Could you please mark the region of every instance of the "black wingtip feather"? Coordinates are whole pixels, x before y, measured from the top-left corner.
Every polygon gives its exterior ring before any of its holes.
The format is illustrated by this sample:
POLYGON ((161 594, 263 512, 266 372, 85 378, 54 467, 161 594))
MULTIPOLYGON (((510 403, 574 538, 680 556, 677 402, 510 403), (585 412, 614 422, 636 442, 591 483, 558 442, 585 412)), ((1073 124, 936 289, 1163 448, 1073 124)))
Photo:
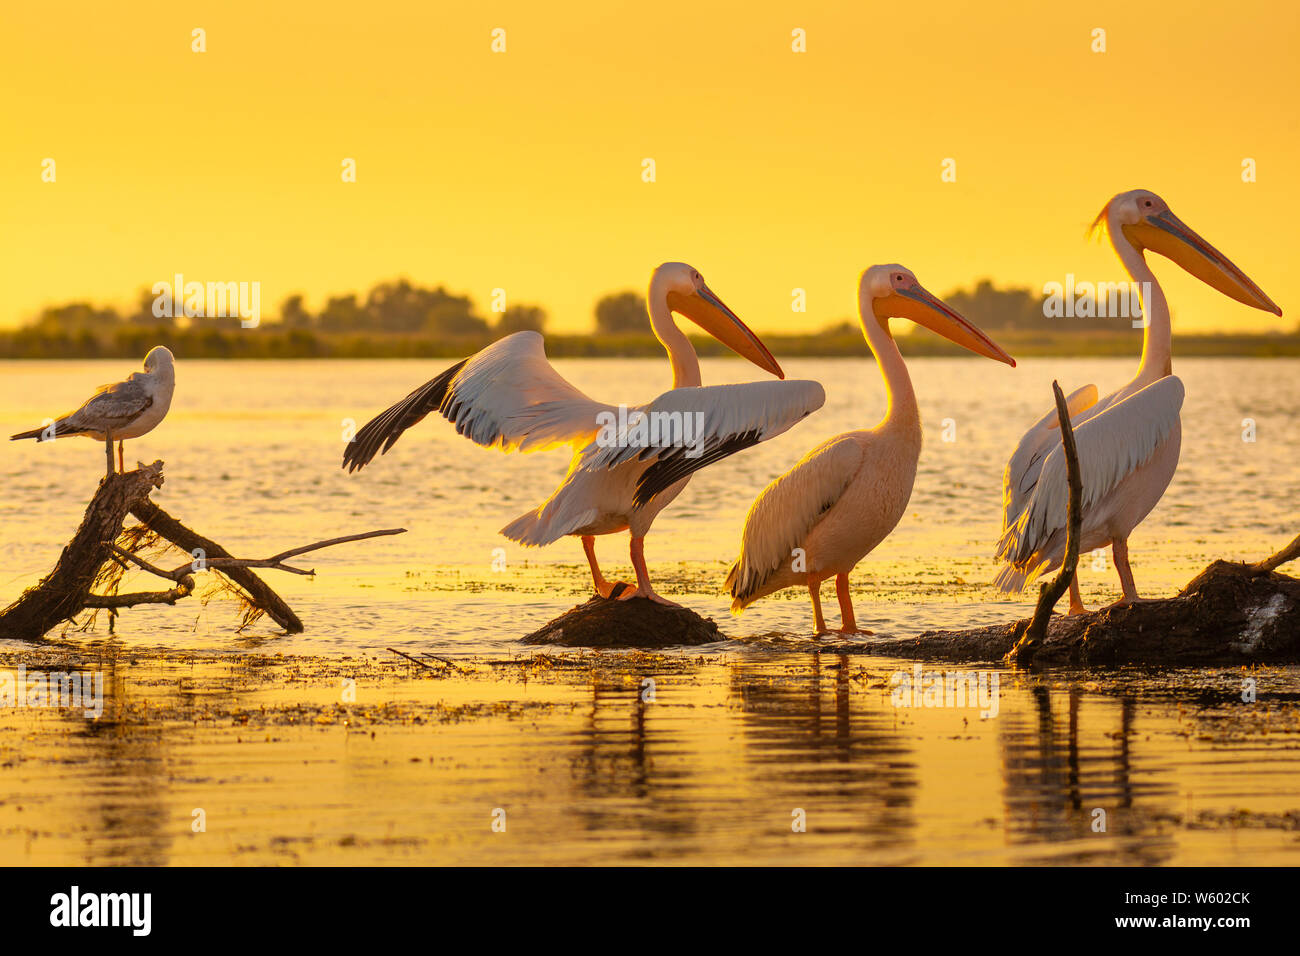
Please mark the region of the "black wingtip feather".
POLYGON ((761 442, 761 433, 755 429, 727 439, 695 458, 686 457, 685 449, 675 449, 673 456, 660 459, 648 468, 639 478, 634 496, 634 502, 639 507, 643 507, 657 495, 680 480, 713 463, 761 442))
POLYGON ((448 395, 452 381, 468 360, 462 360, 411 393, 405 398, 371 420, 359 430, 345 450, 342 465, 351 473, 365 466, 378 454, 387 452, 404 431, 421 421, 430 411, 437 410, 444 414, 442 407, 448 395))

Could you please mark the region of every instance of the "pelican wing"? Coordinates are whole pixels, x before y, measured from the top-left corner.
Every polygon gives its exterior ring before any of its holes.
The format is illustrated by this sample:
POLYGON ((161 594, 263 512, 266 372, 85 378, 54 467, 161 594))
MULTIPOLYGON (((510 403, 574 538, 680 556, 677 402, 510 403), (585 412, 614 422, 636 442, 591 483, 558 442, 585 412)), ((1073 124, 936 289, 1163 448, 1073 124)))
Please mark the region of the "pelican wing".
POLYGON ((794 550, 802 546, 811 530, 840 498, 863 464, 864 452, 860 442, 847 437, 837 437, 815 448, 790 470, 773 481, 762 491, 751 507, 745 521, 740 556, 730 571, 727 582, 737 610, 761 589, 771 575, 794 560, 794 550))
POLYGON ((370 462, 379 453, 386 453, 404 432, 435 410, 454 425, 458 433, 483 446, 527 452, 570 443, 577 449, 590 444, 599 427, 598 414, 615 410, 586 396, 556 372, 547 359, 541 334, 525 330, 506 337, 448 369, 363 426, 345 451, 343 464, 352 472, 370 462))
MULTIPOLYGON (((1083 494, 1082 508, 1085 512, 1116 488, 1121 481, 1146 462, 1176 427, 1185 392, 1181 379, 1169 375, 1097 413, 1074 428, 1083 494)), ((1014 564, 1029 560, 1055 530, 1066 526, 1068 501, 1067 464, 1058 435, 1057 446, 1043 462, 1028 505, 1009 531, 1005 557, 1014 564)))
POLYGON ((583 468, 594 470, 612 469, 635 459, 649 464, 637 482, 634 502, 642 507, 656 495, 701 468, 782 433, 824 404, 825 392, 818 382, 794 380, 680 388, 665 393, 649 404, 627 412, 626 425, 604 429, 583 452, 583 468))
MULTIPOLYGON (((1003 533, 1015 525, 1029 503, 1047 457, 1060 443, 1060 431, 1057 413, 1054 406, 1023 437, 1004 470, 1003 495, 1003 533)), ((1095 385, 1086 385, 1067 396, 1066 403, 1072 424, 1084 412, 1097 404, 1098 390, 1095 385)))

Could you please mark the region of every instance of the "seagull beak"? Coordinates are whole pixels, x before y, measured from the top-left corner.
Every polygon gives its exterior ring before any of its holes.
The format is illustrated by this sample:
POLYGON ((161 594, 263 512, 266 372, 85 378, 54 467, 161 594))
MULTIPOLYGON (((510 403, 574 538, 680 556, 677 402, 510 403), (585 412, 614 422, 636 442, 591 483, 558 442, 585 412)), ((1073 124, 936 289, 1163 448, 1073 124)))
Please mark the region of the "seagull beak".
POLYGON ((705 285, 689 295, 671 291, 667 297, 669 308, 693 321, 712 336, 742 357, 779 378, 784 379, 784 374, 776 360, 759 338, 705 285))
POLYGON ((891 294, 874 299, 873 308, 878 319, 895 317, 908 319, 975 353, 1016 367, 1016 361, 980 330, 945 303, 918 284, 906 289, 896 289, 891 294))
POLYGON ((1139 249, 1148 249, 1172 260, 1194 276, 1229 297, 1246 305, 1281 316, 1283 311, 1238 267, 1167 209, 1134 225, 1124 225, 1123 230, 1127 238, 1139 249))

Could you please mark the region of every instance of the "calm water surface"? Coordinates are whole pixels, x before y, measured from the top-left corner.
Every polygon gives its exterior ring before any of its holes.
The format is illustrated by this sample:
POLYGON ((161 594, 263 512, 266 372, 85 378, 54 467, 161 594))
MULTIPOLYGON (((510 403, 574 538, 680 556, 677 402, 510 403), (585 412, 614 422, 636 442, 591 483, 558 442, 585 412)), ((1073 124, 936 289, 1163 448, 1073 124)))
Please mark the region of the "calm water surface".
MULTIPOLYGON (((73 863, 307 862, 1294 863, 1300 844, 1300 676, 1295 668, 1261 670, 1259 703, 1240 703, 1241 672, 1059 673, 1032 679, 1001 671, 997 714, 982 718, 976 708, 896 708, 889 692, 906 663, 810 652, 806 596, 775 597, 732 619, 718 590, 747 508, 760 487, 828 434, 876 423, 885 401, 870 360, 791 361, 786 373, 826 384, 828 406, 785 436, 705 470, 658 520, 646 548, 661 590, 718 620, 731 640, 686 655, 600 655, 601 666, 529 664, 517 637, 585 598, 589 579, 576 541, 525 552, 494 532, 547 495, 566 468, 563 453, 512 457, 474 447, 440 421, 424 421, 372 467, 349 477, 339 467, 345 418, 362 422, 444 367, 442 362, 180 362, 174 409, 159 430, 128 446, 128 460, 167 461, 161 506, 242 556, 258 556, 320 538, 400 524, 410 533, 319 553, 316 579, 267 575, 307 623, 306 633, 287 638, 265 621, 236 635, 236 610, 226 599, 126 611, 116 633, 68 634, 108 671, 106 716, 92 723, 62 712, 0 709, 0 862, 73 863), (444 678, 400 661, 386 647, 458 660, 464 672, 444 678), (155 660, 139 651, 161 647, 196 653, 193 661, 155 660), (356 702, 340 704, 340 680, 358 667, 356 702), (193 808, 208 812, 207 833, 191 832, 193 808), (490 830, 495 808, 507 811, 507 833, 490 830), (806 814, 807 832, 791 832, 795 812, 806 814)), ((927 434, 911 508, 898 529, 853 575, 860 621, 884 635, 1005 620, 1029 607, 991 591, 1002 465, 1022 431, 1050 406, 1050 379, 1111 389, 1131 377, 1135 360, 1027 361, 1015 372, 990 362, 926 359, 910 362, 927 434)), ((1139 585, 1147 595, 1171 594, 1214 557, 1259 558, 1294 536, 1300 362, 1219 359, 1178 362, 1187 387, 1182 464, 1169 493, 1131 541, 1139 585), (1256 441, 1243 442, 1243 419, 1253 421, 1256 441)), ((6 602, 48 570, 76 526, 104 465, 100 446, 71 438, 46 445, 0 443, 0 601, 6 602)), ((10 434, 80 402, 93 385, 121 377, 128 363, 0 363, 0 430, 10 434)), ((663 362, 559 361, 560 371, 597 398, 637 402, 667 386, 663 362)), ((1085 598, 1109 602, 1118 593, 1112 568, 1082 563, 1085 598)), ((742 362, 705 361, 706 383, 757 378, 742 362)), ((599 541, 608 570, 629 574, 625 536, 599 541)), ((13 668, 18 647, 0 640, 13 668)))
POLYGON ((357 661, 309 666, 287 660, 250 665, 246 656, 159 666, 123 654, 107 667, 111 690, 104 717, 92 723, 64 713, 0 709, 0 862, 45 864, 332 863, 628 864, 642 862, 744 864, 1184 864, 1293 865, 1300 861, 1300 724, 1294 671, 1259 673, 1260 703, 1240 703, 1241 673, 1024 677, 1001 673, 996 714, 984 719, 977 708, 896 708, 891 693, 898 664, 836 655, 711 655, 541 669, 473 664, 455 679, 439 679, 400 662, 384 681, 357 661), (339 704, 339 677, 356 674, 357 702, 339 704), (206 830, 193 832, 194 809, 204 811, 206 830), (503 810, 504 833, 491 826, 503 810))
MULTIPOLYGON (((167 483, 155 499, 177 517, 243 556, 261 556, 311 540, 380 527, 406 526, 410 533, 322 552, 312 559, 315 580, 273 574, 275 585, 308 624, 304 636, 275 638, 276 649, 326 653, 407 644, 454 653, 513 649, 515 638, 586 596, 590 584, 579 543, 567 539, 545 549, 521 549, 495 532, 546 497, 565 472, 564 452, 508 456, 472 445, 441 420, 427 420, 406 434, 387 455, 351 477, 340 469, 344 419, 361 424, 446 365, 439 361, 181 362, 172 412, 158 430, 128 445, 129 461, 165 459, 167 483)), ((1093 381, 1104 391, 1128 381, 1136 360, 1030 360, 1015 370, 987 361, 918 358, 910 363, 927 437, 909 510, 894 534, 859 566, 853 578, 861 624, 885 635, 1003 620, 1028 605, 993 592, 991 551, 1000 528, 1001 470, 1024 429, 1049 408, 1053 375, 1068 389, 1093 381)), ((1212 359, 1177 363, 1187 387, 1181 467, 1167 495, 1130 541, 1139 587, 1148 595, 1173 593, 1214 557, 1258 559, 1294 536, 1300 361, 1212 359), (1255 441, 1243 442, 1244 419, 1253 420, 1255 441)), ((657 521, 647 543, 648 561, 662 591, 719 620, 729 636, 806 632, 811 624, 806 595, 792 592, 765 600, 733 620, 719 591, 749 505, 762 486, 826 436, 878 422, 884 407, 883 385, 869 358, 787 362, 787 376, 816 378, 828 388, 827 407, 779 438, 702 471, 657 521)), ((47 571, 79 521, 103 467, 102 446, 72 437, 61 443, 0 443, 0 600, 5 600, 47 571)), ((121 362, 0 363, 0 429, 9 434, 83 401, 90 385, 120 377, 130 366, 121 362)), ((134 610, 120 622, 123 641, 212 648, 231 647, 232 607, 219 599, 205 608, 134 610)), ((610 401, 646 401, 668 385, 666 363, 648 360, 556 362, 561 372, 593 396, 610 401)), ((1109 604, 1119 593, 1109 560, 1081 564, 1085 597, 1109 604)), ((626 535, 598 539, 598 552, 609 571, 631 576, 626 535)), ((754 379, 754 368, 737 360, 704 361, 706 383, 754 379)), ((247 631, 245 638, 272 637, 277 629, 270 622, 247 631)))

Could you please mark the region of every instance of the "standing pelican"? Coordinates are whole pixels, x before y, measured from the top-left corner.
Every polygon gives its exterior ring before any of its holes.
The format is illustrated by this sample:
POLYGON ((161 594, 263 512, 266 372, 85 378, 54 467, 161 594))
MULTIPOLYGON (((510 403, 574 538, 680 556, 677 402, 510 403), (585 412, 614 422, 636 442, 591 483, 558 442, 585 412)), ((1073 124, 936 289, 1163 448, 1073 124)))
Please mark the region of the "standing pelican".
POLYGON ((594 401, 561 377, 547 361, 541 334, 521 331, 502 339, 448 369, 366 424, 345 451, 343 463, 351 472, 370 462, 381 449, 385 454, 402 433, 434 410, 456 425, 457 431, 481 446, 528 452, 566 444, 574 449, 568 473, 549 499, 500 530, 504 536, 525 546, 543 546, 567 535, 580 536, 598 594, 623 600, 636 596, 672 605, 653 590, 645 564, 644 539, 657 514, 681 492, 694 470, 779 434, 821 406, 826 398, 820 384, 810 381, 768 382, 702 387, 698 357, 687 336, 674 324, 672 312, 684 315, 741 356, 781 379, 784 374, 767 348, 707 286, 699 272, 687 264, 669 262, 652 273, 647 302, 652 331, 668 353, 674 386, 649 404, 630 409, 594 401), (595 554, 594 537, 630 530, 630 553, 638 584, 632 589, 605 580, 595 554))
POLYGON ((772 592, 801 584, 809 589, 817 633, 826 631, 820 603, 820 583, 834 575, 841 613, 841 633, 858 633, 847 579, 854 566, 890 534, 904 513, 911 494, 922 442, 920 415, 906 365, 888 326, 889 318, 907 318, 980 355, 1014 365, 1015 361, 977 328, 920 285, 913 273, 900 265, 876 265, 863 272, 858 290, 861 325, 884 380, 888 402, 885 418, 873 428, 841 434, 812 449, 796 466, 770 483, 756 499, 745 520, 740 555, 726 577, 734 614, 772 592))
MULTIPOLYGON (((1180 450, 1183 383, 1172 374, 1170 313, 1166 298, 1143 254, 1147 249, 1169 258, 1202 281, 1241 303, 1279 315, 1283 312, 1243 272, 1172 213, 1165 201, 1150 191, 1136 190, 1116 195, 1098 215, 1093 227, 1105 226, 1115 250, 1132 280, 1143 290, 1144 336, 1140 366, 1133 381, 1098 401, 1098 388, 1088 384, 1066 398, 1079 455, 1083 490, 1080 550, 1087 552, 1110 544, 1123 595, 1117 606, 1139 601, 1128 557, 1128 536, 1158 503, 1176 471, 1180 450)), ((1005 563, 995 581, 1005 593, 1016 593, 1038 574, 1060 567, 1065 552, 1067 496, 1066 470, 1054 408, 1026 433, 1004 470, 1003 531, 995 555, 1005 563)), ((1070 583, 1070 614, 1084 613, 1076 575, 1070 583)))
POLYGON ((123 381, 99 387, 93 396, 76 410, 60 417, 48 425, 11 436, 11 440, 34 438, 39 442, 77 434, 106 443, 107 475, 114 474, 113 441, 118 441, 118 470, 123 472, 123 440, 141 437, 158 425, 167 414, 175 387, 174 357, 167 347, 157 346, 145 356, 143 371, 136 371, 123 381))

